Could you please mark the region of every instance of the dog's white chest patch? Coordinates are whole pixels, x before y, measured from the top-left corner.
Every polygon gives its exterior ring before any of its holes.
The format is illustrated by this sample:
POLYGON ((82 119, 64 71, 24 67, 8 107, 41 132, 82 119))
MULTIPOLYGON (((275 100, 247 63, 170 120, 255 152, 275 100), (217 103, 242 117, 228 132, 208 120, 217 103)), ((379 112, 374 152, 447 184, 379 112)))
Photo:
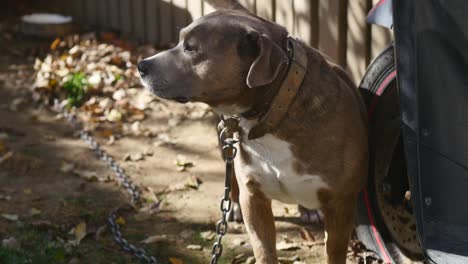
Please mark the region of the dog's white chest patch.
MULTIPOLYGON (((310 209, 320 208, 320 203, 317 196, 317 191, 322 188, 328 188, 327 184, 323 181, 319 175, 300 174, 294 170, 294 165, 297 161, 290 148, 290 143, 277 138, 270 134, 254 140, 243 140, 241 144, 243 149, 250 158, 249 164, 246 165, 238 160, 235 163, 235 169, 239 179, 245 181, 249 176, 254 178, 259 185, 262 192, 270 198, 274 199, 287 203, 296 203, 310 209)), ((253 124, 249 121, 241 120, 240 124, 247 132, 253 124)))

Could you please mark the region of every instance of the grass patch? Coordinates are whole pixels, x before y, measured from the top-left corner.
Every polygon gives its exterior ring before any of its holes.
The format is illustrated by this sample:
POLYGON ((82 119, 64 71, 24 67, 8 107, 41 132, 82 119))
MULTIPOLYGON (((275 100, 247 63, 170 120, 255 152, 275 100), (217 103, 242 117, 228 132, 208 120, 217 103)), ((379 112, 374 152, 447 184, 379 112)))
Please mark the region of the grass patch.
POLYGON ((69 80, 64 83, 63 88, 66 92, 66 94, 68 102, 68 106, 79 106, 83 101, 85 97, 86 92, 85 88, 87 84, 87 82, 86 77, 84 73, 73 73, 69 78, 69 80))
POLYGON ((14 250, 3 248, 0 244, 0 263, 9 264, 19 264, 26 263, 28 259, 25 257, 24 257, 22 253, 14 250))
POLYGON ((28 227, 22 227, 24 228, 17 229, 14 236, 20 245, 20 249, 18 250, 7 249, 3 247, 0 247, 0 263, 5 264, 21 264, 25 263, 40 264, 55 264, 64 263, 68 254, 64 246, 55 239, 54 231, 40 231, 34 228, 28 227))

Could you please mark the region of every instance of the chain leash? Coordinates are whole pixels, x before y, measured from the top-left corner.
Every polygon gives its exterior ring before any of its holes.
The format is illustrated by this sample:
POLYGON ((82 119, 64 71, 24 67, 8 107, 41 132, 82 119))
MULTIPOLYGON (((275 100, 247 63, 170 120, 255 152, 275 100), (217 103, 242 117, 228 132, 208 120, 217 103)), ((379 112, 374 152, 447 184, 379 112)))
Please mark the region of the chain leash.
MULTIPOLYGON (((223 121, 225 126, 220 133, 220 141, 223 142, 222 155, 225 162, 225 179, 224 194, 221 200, 220 209, 222 213, 221 220, 217 221, 216 229, 217 239, 213 245, 212 250, 212 256, 210 264, 217 264, 222 254, 223 250, 222 239, 227 232, 228 227, 227 216, 232 207, 232 201, 230 197, 231 185, 231 180, 234 168, 233 167, 235 158, 237 153, 237 149, 235 145, 238 141, 234 137, 234 133, 238 131, 238 119, 233 117, 223 121)), ((85 141, 98 158, 107 164, 114 172, 118 181, 127 190, 131 197, 132 206, 139 206, 141 201, 141 193, 139 189, 125 173, 122 168, 107 152, 102 149, 97 141, 86 130, 82 129, 75 114, 66 110, 65 105, 59 103, 55 100, 55 107, 69 122, 75 131, 79 131, 80 138, 85 141)), ((107 221, 115 242, 125 251, 130 253, 139 259, 151 264, 159 264, 156 258, 147 254, 145 250, 134 245, 127 241, 121 233, 120 226, 117 222, 117 213, 122 208, 118 208, 111 211, 107 219, 107 221)))
MULTIPOLYGON (((70 123, 75 131, 79 131, 80 138, 87 143, 91 150, 95 153, 97 157, 108 165, 114 172, 118 181, 127 190, 131 197, 131 202, 133 206, 138 206, 140 203, 141 193, 139 189, 125 173, 122 168, 107 152, 102 149, 97 141, 86 131, 82 129, 75 114, 66 110, 64 105, 58 103, 58 100, 55 100, 55 107, 70 123)), ((108 224, 115 242, 125 251, 130 253, 139 259, 151 264, 159 264, 155 257, 148 255, 145 250, 134 245, 127 241, 123 236, 120 230, 120 226, 117 222, 117 213, 122 208, 118 208, 111 211, 107 219, 108 224)))
POLYGON ((237 149, 235 145, 238 141, 234 137, 234 133, 238 131, 238 119, 233 117, 226 119, 223 118, 222 129, 219 136, 220 140, 223 144, 222 155, 225 162, 225 179, 224 194, 221 200, 220 208, 222 215, 221 219, 217 222, 216 229, 217 239, 212 248, 212 256, 210 264, 217 264, 219 259, 222 255, 223 249, 222 239, 227 232, 228 227, 227 216, 232 207, 232 201, 230 197, 231 185, 231 180, 234 169, 234 160, 237 153, 237 149))

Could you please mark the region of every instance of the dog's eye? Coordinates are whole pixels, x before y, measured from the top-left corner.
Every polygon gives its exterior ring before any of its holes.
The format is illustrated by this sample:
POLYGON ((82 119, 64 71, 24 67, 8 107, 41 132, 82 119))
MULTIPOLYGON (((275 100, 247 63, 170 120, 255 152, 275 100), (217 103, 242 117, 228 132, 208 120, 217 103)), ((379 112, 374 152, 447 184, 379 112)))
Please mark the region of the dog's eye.
POLYGON ((197 48, 193 42, 187 41, 188 42, 184 42, 184 51, 187 52, 196 52, 197 50, 197 48))

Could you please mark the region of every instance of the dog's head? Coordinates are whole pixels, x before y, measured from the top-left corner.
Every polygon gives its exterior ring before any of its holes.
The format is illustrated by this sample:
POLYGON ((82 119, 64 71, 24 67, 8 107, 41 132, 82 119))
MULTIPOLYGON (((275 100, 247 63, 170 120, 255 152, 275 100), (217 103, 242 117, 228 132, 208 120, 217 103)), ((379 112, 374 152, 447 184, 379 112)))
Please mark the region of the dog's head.
POLYGON ((160 97, 181 102, 194 101, 205 102, 215 107, 220 106, 235 106, 240 110, 249 108, 252 103, 254 87, 266 86, 272 82, 287 63, 287 56, 281 43, 286 44, 287 31, 282 27, 253 15, 244 10, 232 10, 222 9, 200 18, 180 31, 180 37, 178 45, 171 49, 140 61, 138 67, 140 74, 145 85, 155 94, 160 97))

